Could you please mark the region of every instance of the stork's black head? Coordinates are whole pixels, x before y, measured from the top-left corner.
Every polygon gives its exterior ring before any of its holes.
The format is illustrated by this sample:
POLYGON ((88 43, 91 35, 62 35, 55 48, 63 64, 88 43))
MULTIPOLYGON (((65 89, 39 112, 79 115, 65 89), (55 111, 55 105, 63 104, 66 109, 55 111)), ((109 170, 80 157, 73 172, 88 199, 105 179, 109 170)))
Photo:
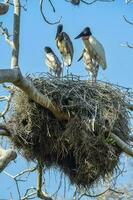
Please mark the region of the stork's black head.
POLYGON ((60 24, 57 26, 57 31, 55 40, 57 38, 59 34, 63 31, 63 26, 64 25, 60 24))
POLYGON ((76 37, 74 38, 76 39, 87 36, 91 36, 92 35, 91 31, 89 27, 87 27, 76 37))
POLYGON ((51 48, 46 46, 44 49, 45 52, 48 53, 52 53, 53 52, 51 48))

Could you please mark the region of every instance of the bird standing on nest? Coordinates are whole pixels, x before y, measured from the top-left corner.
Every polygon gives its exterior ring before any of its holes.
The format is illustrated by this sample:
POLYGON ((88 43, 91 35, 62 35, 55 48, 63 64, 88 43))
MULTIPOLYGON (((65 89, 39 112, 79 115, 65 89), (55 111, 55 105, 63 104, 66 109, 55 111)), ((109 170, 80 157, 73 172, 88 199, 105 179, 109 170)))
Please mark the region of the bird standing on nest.
POLYGON ((57 74, 58 79, 61 75, 62 69, 60 60, 58 58, 55 54, 50 47, 45 47, 44 50, 46 54, 45 55, 45 62, 48 67, 51 74, 52 74, 53 71, 56 77, 57 74))
POLYGON ((90 77, 92 81, 92 82, 96 82, 97 74, 98 76, 99 65, 95 60, 91 58, 90 54, 84 49, 82 53, 82 54, 78 60, 78 63, 82 58, 85 65, 85 69, 87 70, 90 77))
POLYGON ((55 39, 56 40, 56 44, 62 56, 63 62, 63 66, 66 66, 67 68, 67 76, 68 74, 68 70, 72 63, 74 51, 72 42, 70 38, 67 33, 63 32, 63 25, 61 24, 59 24, 57 28, 57 31, 55 39))
POLYGON ((86 66, 86 68, 89 72, 91 76, 92 80, 92 81, 96 81, 97 76, 99 67, 100 64, 103 70, 105 70, 107 66, 106 61, 105 52, 103 47, 101 43, 93 36, 89 27, 87 27, 74 39, 82 38, 84 45, 84 49, 82 54, 78 61, 82 59, 83 57, 83 60, 86 66))

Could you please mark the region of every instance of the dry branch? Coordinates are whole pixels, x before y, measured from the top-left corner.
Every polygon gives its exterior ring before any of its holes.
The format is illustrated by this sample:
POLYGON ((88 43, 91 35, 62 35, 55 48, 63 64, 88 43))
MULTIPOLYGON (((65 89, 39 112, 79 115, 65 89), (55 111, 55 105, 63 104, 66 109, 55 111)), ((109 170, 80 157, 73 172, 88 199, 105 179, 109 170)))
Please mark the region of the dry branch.
POLYGON ((14 18, 13 33, 13 48, 12 52, 11 67, 12 69, 17 67, 19 66, 18 62, 19 64, 19 43, 20 27, 20 19, 21 9, 20 0, 13 0, 14 6, 14 18))
POLYGON ((4 150, 4 149, 0 147, 0 172, 2 172, 11 161, 16 159, 17 155, 16 152, 11 149, 9 150, 4 150))
POLYGON ((129 145, 128 145, 116 135, 112 133, 110 133, 110 135, 114 140, 117 144, 123 151, 124 152, 130 156, 132 156, 133 158, 133 151, 130 147, 129 145))
POLYGON ((10 39, 9 32, 8 34, 8 29, 7 28, 3 28, 2 23, 0 25, 0 30, 2 35, 4 35, 5 39, 5 40, 10 47, 13 48, 13 44, 11 40, 10 39))
MULTIPOLYGON (((54 25, 60 23, 62 16, 58 21, 54 22, 51 22, 45 17, 43 9, 43 4, 44 0, 40 0, 40 12, 45 22, 51 25, 54 25)), ((50 4, 52 6, 54 13, 55 11, 55 9, 51 1, 52 0, 49 0, 50 4)))
POLYGON ((54 105, 53 104, 51 100, 45 95, 41 94, 35 87, 31 81, 26 78, 23 77, 19 68, 17 69, 1 69, 0 72, 0 83, 3 83, 8 82, 13 83, 13 84, 21 89, 33 100, 37 103, 50 110, 58 119, 63 120, 69 120, 69 118, 68 114, 62 112, 58 106, 54 105))

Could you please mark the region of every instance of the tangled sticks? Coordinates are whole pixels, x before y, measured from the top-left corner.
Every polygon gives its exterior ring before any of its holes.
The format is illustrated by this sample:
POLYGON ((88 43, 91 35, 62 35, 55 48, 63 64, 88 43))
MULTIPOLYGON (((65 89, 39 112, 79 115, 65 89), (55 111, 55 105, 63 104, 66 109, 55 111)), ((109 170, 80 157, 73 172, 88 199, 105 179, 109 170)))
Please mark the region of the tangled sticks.
POLYGON ((52 166, 60 168, 69 178, 72 183, 82 187, 89 188, 101 178, 105 179, 108 175, 113 174, 114 170, 116 170, 122 150, 110 136, 110 132, 112 132, 122 140, 126 142, 129 142, 130 128, 129 124, 130 118, 130 112, 125 108, 129 100, 130 94, 127 90, 117 86, 102 82, 98 82, 94 84, 85 80, 81 80, 76 76, 72 76, 60 80, 57 78, 49 77, 43 74, 35 77, 29 77, 40 92, 48 96, 52 102, 59 106, 62 110, 70 115, 70 120, 66 121, 64 120, 60 121, 48 110, 40 106, 30 99, 19 89, 15 88, 15 93, 12 102, 11 117, 8 123, 8 128, 12 133, 12 137, 11 139, 17 149, 23 153, 24 157, 28 160, 41 160, 42 164, 48 167, 52 167, 52 166))

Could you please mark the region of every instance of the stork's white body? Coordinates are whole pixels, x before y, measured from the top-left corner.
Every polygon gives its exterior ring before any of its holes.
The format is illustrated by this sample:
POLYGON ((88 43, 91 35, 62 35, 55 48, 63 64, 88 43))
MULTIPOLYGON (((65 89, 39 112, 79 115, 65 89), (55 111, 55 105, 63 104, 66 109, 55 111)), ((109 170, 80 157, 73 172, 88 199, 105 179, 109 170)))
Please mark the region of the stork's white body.
POLYGON ((92 36, 90 36, 86 38, 82 38, 84 43, 84 47, 85 49, 93 60, 96 61, 100 66, 101 64, 102 69, 106 69, 107 66, 106 61, 105 53, 104 49, 102 45, 95 37, 91 35, 92 36))

